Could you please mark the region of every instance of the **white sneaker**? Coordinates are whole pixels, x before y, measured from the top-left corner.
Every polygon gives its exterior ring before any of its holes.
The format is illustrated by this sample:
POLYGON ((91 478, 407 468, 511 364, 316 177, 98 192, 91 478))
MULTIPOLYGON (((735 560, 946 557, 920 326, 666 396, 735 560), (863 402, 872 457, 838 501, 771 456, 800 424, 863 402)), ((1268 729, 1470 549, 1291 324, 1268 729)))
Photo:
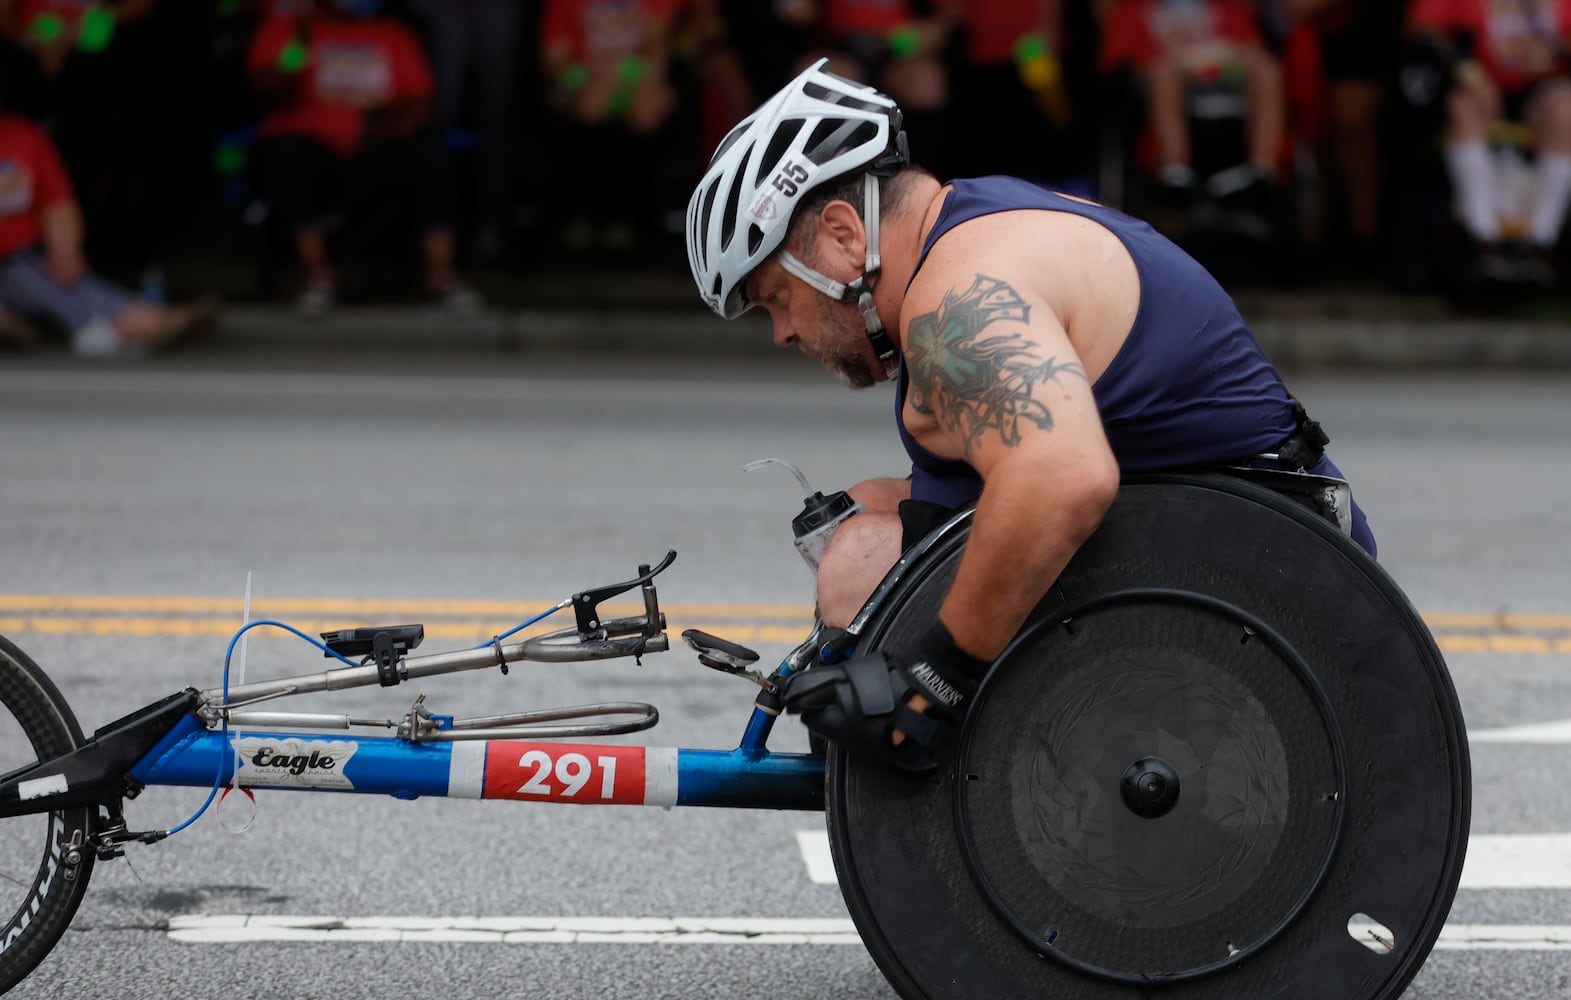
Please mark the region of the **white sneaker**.
POLYGON ((295 307, 302 317, 312 318, 322 316, 332 310, 336 303, 336 282, 330 277, 316 276, 308 279, 305 285, 295 300, 295 307))
POLYGON ((485 305, 483 296, 471 286, 460 280, 454 278, 437 282, 430 288, 433 300, 444 309, 456 315, 469 316, 479 313, 485 305))
POLYGON ((135 359, 145 357, 148 352, 146 345, 125 343, 111 322, 103 318, 97 318, 72 332, 72 350, 77 356, 87 358, 124 359, 135 359))

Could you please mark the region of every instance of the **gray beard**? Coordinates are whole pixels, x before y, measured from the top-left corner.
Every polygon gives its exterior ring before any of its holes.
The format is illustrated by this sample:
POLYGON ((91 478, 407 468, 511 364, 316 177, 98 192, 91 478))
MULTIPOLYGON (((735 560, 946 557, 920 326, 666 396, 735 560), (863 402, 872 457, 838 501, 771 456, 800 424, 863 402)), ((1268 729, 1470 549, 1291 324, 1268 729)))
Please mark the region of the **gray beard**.
POLYGON ((864 359, 859 357, 836 359, 832 369, 843 387, 850 389, 862 389, 872 387, 876 381, 870 368, 864 359))

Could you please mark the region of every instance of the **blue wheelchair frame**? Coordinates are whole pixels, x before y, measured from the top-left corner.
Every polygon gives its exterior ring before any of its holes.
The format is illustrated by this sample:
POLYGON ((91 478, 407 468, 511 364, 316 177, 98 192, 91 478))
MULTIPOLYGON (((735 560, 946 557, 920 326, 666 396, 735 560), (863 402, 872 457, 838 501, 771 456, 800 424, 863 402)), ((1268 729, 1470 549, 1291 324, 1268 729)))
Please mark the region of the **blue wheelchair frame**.
MULTIPOLYGON (((821 753, 772 753, 766 744, 781 709, 781 681, 825 652, 822 623, 766 677, 749 668, 757 653, 693 629, 682 634, 706 666, 752 679, 760 689, 737 748, 724 750, 562 742, 563 737, 616 735, 648 729, 659 719, 654 705, 611 703, 464 720, 428 712, 420 695, 401 722, 260 710, 252 706, 281 697, 377 684, 389 686, 413 679, 525 661, 573 662, 642 655, 670 649, 652 578, 673 562, 675 551, 628 582, 581 592, 546 613, 573 606, 578 625, 514 643, 504 643, 505 634, 471 649, 417 656, 405 655, 424 637, 421 625, 368 628, 324 636, 326 644, 304 637, 347 666, 319 673, 229 686, 202 691, 189 688, 103 727, 71 751, 0 777, 0 817, 86 806, 101 810, 90 843, 100 858, 119 856, 127 842, 153 843, 190 825, 225 788, 350 792, 410 799, 426 796, 577 803, 823 810, 825 762, 821 753), (122 802, 155 785, 210 787, 213 792, 196 814, 172 829, 130 833, 123 817, 122 802), (599 602, 637 587, 643 592, 643 615, 602 621, 599 602), (367 726, 396 729, 397 735, 362 735, 367 726)), ((854 630, 837 644, 849 647, 854 630)))

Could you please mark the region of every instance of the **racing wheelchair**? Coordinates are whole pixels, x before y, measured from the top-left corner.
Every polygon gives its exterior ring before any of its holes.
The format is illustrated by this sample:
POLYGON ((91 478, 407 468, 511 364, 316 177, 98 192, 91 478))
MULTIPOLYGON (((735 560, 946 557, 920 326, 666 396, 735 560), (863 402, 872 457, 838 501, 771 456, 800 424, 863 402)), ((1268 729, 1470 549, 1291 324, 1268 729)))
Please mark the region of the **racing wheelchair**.
POLYGON ((936 773, 908 775, 843 752, 773 753, 766 747, 787 677, 854 652, 906 652, 941 604, 964 548, 972 512, 962 510, 901 557, 843 636, 818 628, 766 676, 749 649, 702 632, 683 633, 704 665, 756 680, 759 691, 738 748, 712 751, 564 741, 647 730, 659 717, 651 704, 609 703, 465 720, 434 713, 418 698, 401 721, 272 711, 276 698, 534 662, 640 657, 670 648, 654 582, 676 553, 625 582, 578 592, 552 610, 573 609, 575 625, 513 643, 506 634, 470 649, 419 656, 420 625, 340 629, 316 644, 342 664, 324 672, 230 686, 181 691, 84 736, 59 689, 17 646, 0 638, 1 775, 0 991, 24 979, 60 940, 85 892, 95 863, 181 830, 132 831, 125 805, 153 785, 240 787, 563 802, 824 810, 839 886, 863 942, 898 994, 910 998, 1391 1000, 1408 986, 1436 942, 1459 884, 1469 825, 1469 764, 1462 715, 1443 659, 1421 620, 1392 579, 1345 534, 1346 484, 1292 473, 1215 471, 1128 475, 1105 519, 994 664, 936 773), (606 620, 600 604, 636 589, 643 613, 606 620))

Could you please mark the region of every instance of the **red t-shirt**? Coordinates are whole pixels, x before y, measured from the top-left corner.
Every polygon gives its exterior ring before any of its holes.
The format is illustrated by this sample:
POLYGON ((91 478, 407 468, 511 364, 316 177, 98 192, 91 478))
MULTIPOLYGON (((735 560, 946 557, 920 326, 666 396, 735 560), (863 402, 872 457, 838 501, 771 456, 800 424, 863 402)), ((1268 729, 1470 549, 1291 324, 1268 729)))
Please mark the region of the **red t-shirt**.
POLYGON ((677 0, 548 0, 542 15, 541 47, 565 46, 572 52, 574 61, 593 67, 613 65, 625 57, 642 52, 652 39, 665 30, 678 6, 677 0))
POLYGON ((16 116, 0 113, 0 257, 7 257, 17 251, 39 243, 42 238, 41 216, 48 208, 74 199, 71 184, 53 145, 45 133, 33 123, 16 116))
POLYGON ((908 0, 825 0, 822 7, 822 29, 825 36, 831 39, 839 39, 854 35, 868 34, 883 36, 913 19, 908 0))
POLYGON ((1100 57, 1103 70, 1113 70, 1125 65, 1142 68, 1163 57, 1177 60, 1183 68, 1197 75, 1210 75, 1234 61, 1237 45, 1259 42, 1259 36, 1245 4, 1234 0, 1121 0, 1113 7, 1104 30, 1100 57))
POLYGON ((992 2, 988 0, 965 0, 959 5, 967 34, 965 60, 972 64, 982 66, 1015 61, 1015 44, 1022 38, 1033 33, 1046 33, 1041 4, 1024 0, 1016 2, 992 2))
POLYGON ((59 17, 63 23, 65 40, 76 38, 79 23, 84 13, 97 0, 20 0, 17 7, 23 27, 30 29, 40 15, 53 15, 59 17))
POLYGON ((1571 38, 1571 0, 1413 0, 1408 15, 1411 26, 1447 32, 1471 31, 1473 38, 1473 55, 1502 90, 1521 91, 1561 68, 1555 50, 1571 38))
MULTIPOLYGON (((430 67, 415 35, 400 22, 378 18, 345 20, 311 16, 307 21, 308 56, 296 105, 269 113, 261 125, 259 136, 304 135, 316 139, 342 157, 356 154, 361 141, 365 113, 432 94, 433 82, 430 67)), ((252 71, 274 66, 287 45, 295 39, 299 22, 291 18, 272 18, 260 25, 248 55, 252 71)))

